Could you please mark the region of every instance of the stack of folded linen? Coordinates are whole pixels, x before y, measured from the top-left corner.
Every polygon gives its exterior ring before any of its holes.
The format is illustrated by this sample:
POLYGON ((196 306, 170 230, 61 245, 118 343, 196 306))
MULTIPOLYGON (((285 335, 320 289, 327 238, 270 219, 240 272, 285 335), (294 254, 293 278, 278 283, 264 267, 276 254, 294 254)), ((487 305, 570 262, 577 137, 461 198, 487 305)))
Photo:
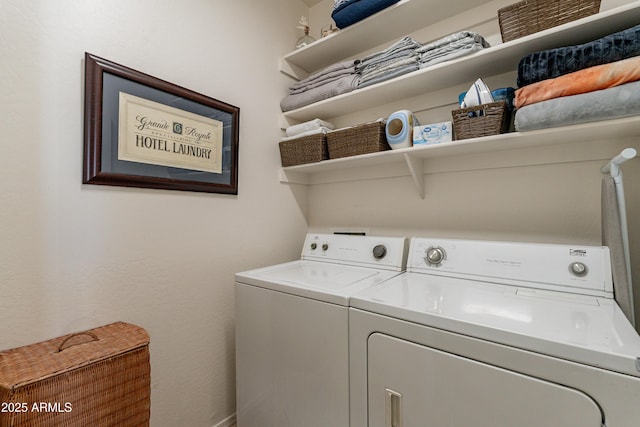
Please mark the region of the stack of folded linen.
POLYGON ((362 59, 355 67, 361 75, 358 86, 360 88, 368 86, 388 80, 419 69, 418 56, 416 52, 422 45, 411 38, 406 36, 384 50, 368 56, 362 59))
POLYGON ((640 25, 630 28, 581 45, 570 46, 534 53, 522 59, 518 67, 518 83, 520 87, 515 93, 515 105, 517 109, 515 120, 516 130, 524 131, 610 119, 640 114, 640 25))
POLYGON ((289 93, 280 103, 282 111, 284 112, 299 108, 337 95, 350 92, 357 88, 359 77, 355 67, 356 61, 350 60, 334 64, 294 84, 289 87, 289 93))
POLYGON ((334 125, 331 123, 317 118, 312 120, 298 124, 287 127, 285 131, 287 136, 281 139, 284 141, 306 136, 322 133, 326 133, 334 129, 334 125))
POLYGON ((489 43, 480 35, 476 33, 467 31, 455 33, 425 45, 417 50, 419 57, 420 68, 425 68, 436 64, 442 62, 471 54, 480 50, 490 47, 489 43))

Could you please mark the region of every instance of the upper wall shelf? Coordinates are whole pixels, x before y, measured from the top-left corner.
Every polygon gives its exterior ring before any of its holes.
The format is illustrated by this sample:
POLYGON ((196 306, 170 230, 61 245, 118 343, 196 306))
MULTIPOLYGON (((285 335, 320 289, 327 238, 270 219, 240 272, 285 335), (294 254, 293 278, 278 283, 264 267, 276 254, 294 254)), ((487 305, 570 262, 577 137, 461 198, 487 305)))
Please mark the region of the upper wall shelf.
MULTIPOLYGON (((516 70, 519 59, 535 51, 586 42, 637 25, 640 20, 640 0, 632 3, 505 43, 500 44, 469 56, 435 65, 385 82, 331 98, 294 110, 285 112, 284 116, 295 121, 302 121, 320 118, 327 120, 362 109, 362 105, 375 105, 383 101, 387 103, 462 84, 471 81, 480 76, 496 75, 516 70)), ((372 30, 377 26, 387 22, 388 16, 378 17, 383 13, 406 13, 424 17, 424 13, 416 13, 419 7, 425 7, 426 0, 404 0, 382 12, 286 56, 285 60, 302 68, 315 69, 319 64, 328 65, 346 56, 352 55, 380 42, 379 37, 388 41, 389 33, 372 30)), ((457 3, 465 3, 465 9, 483 2, 474 0, 470 6, 465 2, 444 2, 448 6, 432 10, 448 9, 447 16, 454 13, 449 9, 460 7, 457 3)), ((407 30, 407 26, 403 25, 402 29, 407 30)), ((426 25, 423 20, 420 25, 426 25)))
POLYGON ((380 45, 400 38, 419 29, 487 2, 487 0, 469 0, 461 1, 439 0, 402 0, 397 3, 385 9, 370 17, 297 50, 290 53, 283 58, 287 63, 307 73, 311 73, 339 61, 356 55, 380 45))

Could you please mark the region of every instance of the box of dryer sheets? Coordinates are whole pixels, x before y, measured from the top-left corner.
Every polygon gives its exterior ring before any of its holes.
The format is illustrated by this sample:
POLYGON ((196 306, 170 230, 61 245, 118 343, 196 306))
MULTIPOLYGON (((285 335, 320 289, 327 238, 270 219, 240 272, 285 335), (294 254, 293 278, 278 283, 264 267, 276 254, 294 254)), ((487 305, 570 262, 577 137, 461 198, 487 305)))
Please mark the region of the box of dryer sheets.
POLYGON ((413 145, 436 144, 452 141, 452 124, 450 121, 419 126, 415 126, 413 130, 413 145))

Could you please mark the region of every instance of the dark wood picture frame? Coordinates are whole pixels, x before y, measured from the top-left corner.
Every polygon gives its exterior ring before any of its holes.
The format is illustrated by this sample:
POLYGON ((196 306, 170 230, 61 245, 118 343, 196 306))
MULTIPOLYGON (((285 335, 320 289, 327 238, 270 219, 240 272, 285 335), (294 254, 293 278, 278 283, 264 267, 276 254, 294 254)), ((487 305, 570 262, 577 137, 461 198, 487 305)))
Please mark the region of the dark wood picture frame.
POLYGON ((223 102, 85 52, 85 92, 83 184, 93 184, 229 194, 238 195, 239 108, 223 102), (138 97, 222 122, 222 173, 213 173, 118 159, 118 92, 126 92, 138 97))

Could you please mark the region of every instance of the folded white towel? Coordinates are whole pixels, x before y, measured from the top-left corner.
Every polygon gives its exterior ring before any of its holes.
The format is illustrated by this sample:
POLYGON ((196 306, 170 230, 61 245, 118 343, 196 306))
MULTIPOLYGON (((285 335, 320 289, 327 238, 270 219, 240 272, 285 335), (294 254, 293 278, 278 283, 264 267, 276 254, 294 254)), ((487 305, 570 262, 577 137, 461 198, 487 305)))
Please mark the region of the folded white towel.
POLYGON ((334 129, 334 125, 332 123, 324 121, 320 119, 315 119, 310 121, 290 126, 286 130, 287 136, 298 136, 306 132, 319 130, 325 128, 329 130, 334 129))
POLYGON ((297 134, 293 136, 282 137, 280 141, 286 141, 295 139, 300 138, 306 136, 324 133, 331 132, 329 131, 333 130, 325 127, 322 127, 317 129, 311 130, 297 134))

